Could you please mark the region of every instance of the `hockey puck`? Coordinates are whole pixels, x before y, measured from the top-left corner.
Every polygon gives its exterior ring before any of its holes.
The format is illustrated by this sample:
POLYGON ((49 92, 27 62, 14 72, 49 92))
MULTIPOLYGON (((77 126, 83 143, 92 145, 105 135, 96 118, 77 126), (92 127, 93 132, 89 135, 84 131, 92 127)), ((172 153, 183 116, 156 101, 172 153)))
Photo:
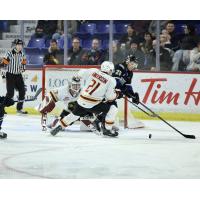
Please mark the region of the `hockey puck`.
POLYGON ((153 134, 149 134, 149 139, 151 139, 152 135, 153 134))

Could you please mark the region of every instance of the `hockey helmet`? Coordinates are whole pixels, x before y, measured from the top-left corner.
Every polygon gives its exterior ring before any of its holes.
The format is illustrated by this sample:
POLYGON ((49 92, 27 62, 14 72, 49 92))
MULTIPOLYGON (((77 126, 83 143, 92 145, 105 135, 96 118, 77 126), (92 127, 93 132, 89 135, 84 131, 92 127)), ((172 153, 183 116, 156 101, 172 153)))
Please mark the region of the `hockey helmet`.
POLYGON ((131 54, 127 56, 125 61, 129 70, 137 69, 138 65, 138 63, 137 59, 133 54, 132 56, 131 54))
POLYGON ((13 42, 13 45, 22 45, 23 47, 24 43, 23 40, 19 39, 15 39, 13 42))
POLYGON ((81 88, 80 78, 74 76, 73 78, 72 76, 72 79, 69 85, 69 88, 70 90, 73 94, 73 96, 77 96, 80 92, 81 88))
POLYGON ((113 73, 114 69, 114 64, 113 63, 108 61, 104 61, 101 65, 101 71, 106 73, 110 75, 113 73))

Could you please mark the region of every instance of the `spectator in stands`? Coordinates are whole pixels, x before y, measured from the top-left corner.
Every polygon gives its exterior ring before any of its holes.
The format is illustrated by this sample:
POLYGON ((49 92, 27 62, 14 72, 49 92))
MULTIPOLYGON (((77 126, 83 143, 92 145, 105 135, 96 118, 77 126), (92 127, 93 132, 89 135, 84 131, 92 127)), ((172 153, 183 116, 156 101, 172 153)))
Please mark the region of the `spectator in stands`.
POLYGON ((42 28, 43 27, 37 26, 35 30, 35 33, 30 37, 35 38, 45 38, 45 36, 44 29, 42 28))
POLYGON ((45 37, 47 39, 51 39, 53 34, 56 32, 57 26, 57 21, 55 20, 38 20, 38 23, 36 27, 35 33, 32 37, 40 38, 45 37))
POLYGON ((143 38, 144 33, 147 31, 149 26, 151 22, 151 20, 135 20, 131 23, 133 23, 137 33, 142 35, 143 38))
POLYGON ((170 35, 171 39, 170 38, 171 43, 171 47, 170 48, 175 51, 178 49, 178 43, 179 37, 176 33, 175 30, 175 26, 174 22, 170 21, 169 20, 166 24, 165 29, 166 34, 168 33, 170 35))
POLYGON ((162 47, 171 49, 172 48, 170 39, 170 35, 168 34, 161 34, 160 37, 160 44, 162 47))
POLYGON ((167 50, 169 51, 171 58, 174 56, 174 51, 170 48, 172 48, 171 43, 171 41, 169 39, 170 35, 169 38, 167 34, 161 34, 160 37, 160 46, 161 46, 167 50))
POLYGON ((72 48, 69 49, 68 54, 68 64, 71 65, 80 65, 87 64, 87 52, 84 50, 83 49, 80 45, 80 39, 78 37, 74 37, 72 41, 72 48))
POLYGON ((197 47, 196 47, 191 51, 190 56, 190 62, 188 66, 187 67, 187 71, 200 71, 200 39, 197 44, 197 47))
POLYGON ((167 37, 167 41, 171 43, 171 37, 167 30, 165 29, 164 28, 161 32, 161 34, 165 35, 167 37))
POLYGON ((144 67, 145 56, 142 50, 140 49, 139 44, 140 43, 138 39, 133 39, 130 43, 130 50, 127 51, 127 55, 131 55, 130 54, 135 56, 137 58, 138 64, 138 69, 143 69, 144 67))
MULTIPOLYGON (((65 36, 63 35, 64 33, 64 21, 62 20, 58 20, 57 25, 57 29, 55 33, 53 34, 52 39, 56 39, 57 40, 65 36)), ((72 38, 72 36, 75 35, 73 34, 77 32, 77 21, 75 20, 69 20, 68 19, 67 24, 68 37, 72 38)))
MULTIPOLYGON (((123 62, 126 56, 126 52, 124 51, 123 47, 121 48, 117 41, 113 41, 112 45, 113 57, 113 62, 115 65, 123 62)), ((109 60, 109 53, 107 52, 105 60, 109 60)))
POLYGON ((185 71, 186 69, 186 68, 190 62, 190 51, 197 46, 198 37, 195 30, 195 27, 191 25, 186 25, 184 29, 184 33, 181 37, 181 38, 179 42, 180 49, 175 52, 173 59, 173 66, 172 70, 175 71, 185 71))
POLYGON ((140 46, 141 50, 145 53, 143 54, 148 54, 151 49, 152 49, 152 37, 151 33, 147 32, 144 34, 144 42, 140 43, 140 46))
POLYGON ((182 39, 180 41, 180 49, 185 50, 191 50, 196 47, 198 39, 198 37, 196 33, 195 27, 192 25, 186 25, 184 28, 184 34, 182 35, 182 39))
POLYGON ((138 37, 134 27, 131 23, 130 25, 128 25, 127 29, 127 33, 123 35, 121 39, 120 40, 120 44, 122 44, 122 43, 126 45, 126 49, 129 49, 130 47, 130 42, 134 39, 138 39, 138 37))
POLYGON ((59 49, 57 45, 57 41, 53 39, 50 42, 50 46, 48 50, 48 52, 44 57, 44 63, 47 64, 51 65, 64 64, 64 58, 63 54, 60 49, 59 49))
POLYGON ((140 43, 140 47, 143 52, 145 56, 144 66, 146 67, 148 58, 150 53, 150 51, 153 47, 152 46, 152 41, 153 39, 151 33, 147 32, 144 34, 144 42, 140 43))
MULTIPOLYGON (((157 21, 156 20, 152 20, 150 24, 149 25, 148 32, 151 33, 152 37, 155 38, 156 36, 156 27, 157 23, 156 25, 157 21)), ((160 20, 160 29, 162 30, 165 26, 168 21, 164 20, 160 20)))
POLYGON ((102 63, 103 59, 103 53, 100 49, 99 46, 100 48, 100 44, 99 39, 95 38, 92 41, 91 49, 87 51, 87 64, 90 65, 98 65, 102 63))
MULTIPOLYGON (((171 69, 172 61, 168 50, 167 50, 161 46, 160 47, 160 71, 170 71, 171 69)), ((153 40, 152 47, 153 45, 153 49, 150 52, 150 54, 148 62, 148 68, 149 66, 151 71, 156 71, 156 45, 157 41, 155 40, 153 40)))

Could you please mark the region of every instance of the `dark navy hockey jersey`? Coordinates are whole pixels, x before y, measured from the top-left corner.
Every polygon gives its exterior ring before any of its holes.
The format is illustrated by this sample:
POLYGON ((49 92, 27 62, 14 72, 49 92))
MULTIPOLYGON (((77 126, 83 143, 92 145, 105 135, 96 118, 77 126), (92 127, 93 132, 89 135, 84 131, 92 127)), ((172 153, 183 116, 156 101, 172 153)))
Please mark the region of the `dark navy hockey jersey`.
POLYGON ((121 63, 123 64, 119 64, 115 66, 115 68, 114 72, 112 76, 116 78, 117 84, 116 88, 118 89, 122 89, 120 88, 123 87, 128 84, 131 84, 131 81, 133 76, 133 72, 128 70, 128 69, 125 63, 121 63))

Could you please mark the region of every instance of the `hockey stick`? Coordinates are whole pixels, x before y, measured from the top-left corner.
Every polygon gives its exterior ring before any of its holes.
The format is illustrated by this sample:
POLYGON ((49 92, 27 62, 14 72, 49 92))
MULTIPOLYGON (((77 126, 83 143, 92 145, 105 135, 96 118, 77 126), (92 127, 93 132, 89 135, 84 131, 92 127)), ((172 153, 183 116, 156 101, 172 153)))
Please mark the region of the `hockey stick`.
MULTIPOLYGON (((156 115, 152 114, 147 112, 141 108, 136 104, 135 104, 131 101, 128 99, 127 100, 128 102, 132 104, 132 105, 136 107, 144 113, 150 117, 156 117, 156 115)), ((126 98, 124 97, 123 97, 124 99, 126 98)))
POLYGON ((190 135, 184 134, 169 123, 165 120, 159 115, 157 114, 148 107, 141 102, 138 103, 140 104, 146 109, 149 111, 155 116, 165 123, 173 129, 184 137, 190 139, 195 139, 196 138, 195 135, 190 135))
MULTIPOLYGON (((37 100, 37 98, 41 92, 42 90, 42 88, 38 89, 38 90, 33 98, 29 99, 26 99, 23 101, 28 102, 37 100)), ((18 100, 14 100, 15 103, 19 101, 18 100)))

